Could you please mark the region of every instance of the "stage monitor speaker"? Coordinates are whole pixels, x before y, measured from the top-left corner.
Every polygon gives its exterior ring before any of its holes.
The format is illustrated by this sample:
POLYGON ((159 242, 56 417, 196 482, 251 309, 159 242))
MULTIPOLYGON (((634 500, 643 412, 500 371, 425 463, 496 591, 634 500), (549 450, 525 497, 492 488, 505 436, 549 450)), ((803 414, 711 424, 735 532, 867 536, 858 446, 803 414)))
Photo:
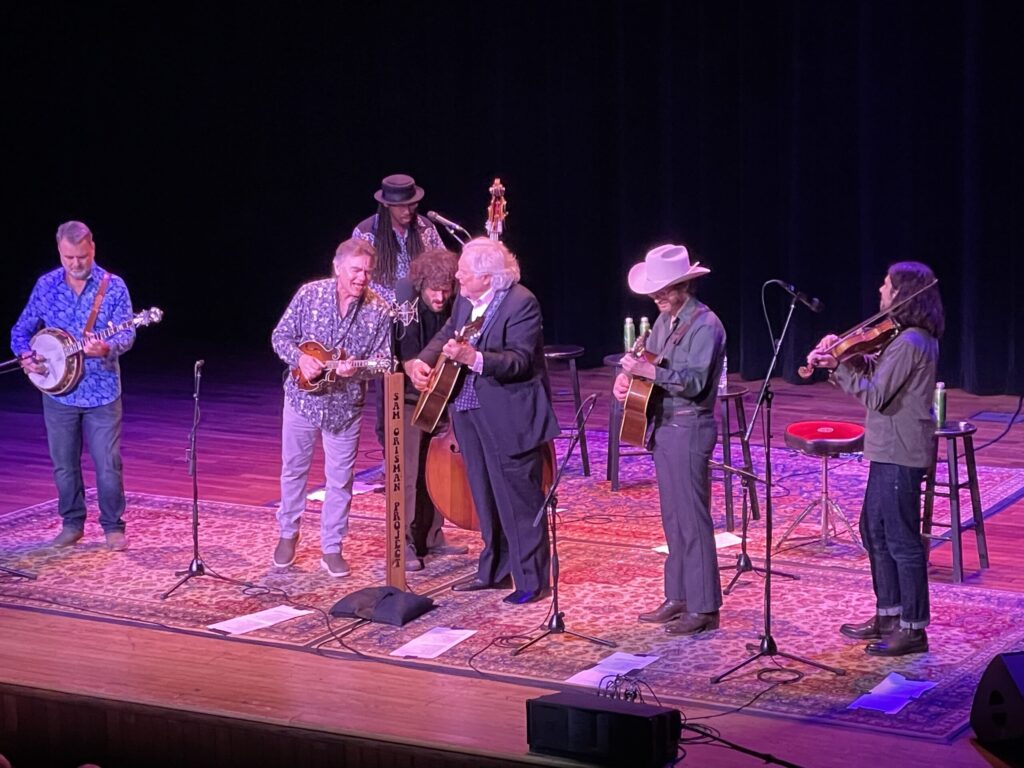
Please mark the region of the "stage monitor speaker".
POLYGON ((979 742, 986 746, 1010 748, 1015 754, 1024 751, 1024 651, 999 654, 993 658, 980 679, 973 701, 970 722, 979 742))
POLYGON ((637 768, 660 768, 675 759, 681 731, 681 716, 678 710, 579 693, 560 693, 527 700, 527 738, 531 752, 575 759, 593 764, 637 768))

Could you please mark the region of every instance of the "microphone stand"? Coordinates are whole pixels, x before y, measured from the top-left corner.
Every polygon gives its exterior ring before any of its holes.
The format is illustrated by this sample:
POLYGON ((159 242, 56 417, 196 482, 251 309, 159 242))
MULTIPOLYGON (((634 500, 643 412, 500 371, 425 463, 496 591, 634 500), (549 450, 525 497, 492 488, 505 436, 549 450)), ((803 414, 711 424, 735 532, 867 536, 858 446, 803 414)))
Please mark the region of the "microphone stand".
MULTIPOLYGON (((767 568, 762 568, 754 565, 747 551, 748 531, 749 520, 747 496, 748 488, 753 489, 755 483, 766 483, 763 479, 743 469, 727 465, 722 462, 709 461, 709 466, 737 475, 743 479, 742 486, 743 501, 742 506, 741 550, 737 557, 735 565, 729 566, 722 566, 722 570, 734 569, 735 573, 729 583, 723 590, 723 594, 728 595, 735 587, 739 579, 745 573, 752 572, 767 574, 767 568)), ((800 575, 774 570, 774 575, 796 580, 800 579, 800 575)), ((749 432, 743 439, 749 440, 749 432)))
POLYGON ((192 502, 192 521, 193 557, 187 569, 175 572, 175 576, 182 577, 174 586, 161 595, 161 600, 166 599, 175 591, 194 577, 208 575, 224 581, 232 581, 207 569, 199 553, 199 517, 197 469, 196 465, 197 453, 197 430, 200 418, 199 396, 203 359, 195 362, 194 375, 194 401, 193 422, 189 437, 189 445, 186 450, 186 458, 189 474, 192 478, 193 497, 192 502))
POLYGON ((597 400, 597 394, 591 394, 580 407, 576 414, 575 423, 577 427, 570 441, 569 446, 555 476, 551 487, 534 521, 534 526, 540 525, 547 513, 550 523, 552 591, 552 601, 549 619, 542 634, 513 650, 511 655, 516 656, 546 637, 557 634, 566 634, 603 646, 614 648, 618 645, 611 641, 582 634, 566 629, 564 614, 559 607, 559 562, 557 546, 557 500, 556 491, 564 471, 597 400))
POLYGON ((759 646, 747 645, 749 651, 758 648, 754 654, 726 671, 711 678, 711 684, 717 684, 740 669, 761 658, 779 656, 827 671, 839 676, 846 675, 845 670, 833 667, 798 656, 780 651, 771 633, 771 556, 772 552, 773 490, 771 455, 771 418, 773 394, 769 383, 778 361, 779 353, 799 297, 793 295, 790 302, 788 313, 779 338, 773 340, 773 353, 745 438, 749 440, 761 406, 765 404, 764 438, 765 458, 765 480, 766 496, 764 508, 765 530, 764 603, 764 622, 763 633, 759 646))

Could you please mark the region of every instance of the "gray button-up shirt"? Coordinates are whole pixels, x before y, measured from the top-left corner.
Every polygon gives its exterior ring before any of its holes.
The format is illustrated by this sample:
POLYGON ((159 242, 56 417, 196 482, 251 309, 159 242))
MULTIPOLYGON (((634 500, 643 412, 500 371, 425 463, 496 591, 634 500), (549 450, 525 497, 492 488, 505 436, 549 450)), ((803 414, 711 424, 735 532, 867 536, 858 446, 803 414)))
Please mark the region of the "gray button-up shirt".
POLYGON ((657 387, 651 412, 656 426, 671 422, 675 415, 713 412, 725 349, 726 335, 720 319, 695 297, 691 297, 678 313, 680 327, 684 326, 700 312, 676 345, 667 344, 672 335, 672 316, 662 312, 655 321, 647 345, 648 352, 663 356, 656 369, 655 382, 657 387))
POLYGON ((832 379, 845 391, 857 398, 866 407, 864 456, 871 461, 925 469, 931 462, 935 428, 930 411, 931 400, 935 385, 938 354, 938 341, 922 328, 909 328, 902 331, 883 351, 877 360, 864 367, 853 361, 839 364, 832 379))

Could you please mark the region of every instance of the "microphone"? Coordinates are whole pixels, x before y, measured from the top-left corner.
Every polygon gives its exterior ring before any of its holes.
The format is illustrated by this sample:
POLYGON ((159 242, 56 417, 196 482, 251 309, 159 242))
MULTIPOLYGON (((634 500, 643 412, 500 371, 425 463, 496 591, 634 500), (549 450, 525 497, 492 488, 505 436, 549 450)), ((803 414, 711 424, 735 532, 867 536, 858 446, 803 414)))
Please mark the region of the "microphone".
POLYGON ((428 219, 435 223, 442 225, 451 232, 459 231, 471 238, 471 234, 463 227, 455 222, 448 219, 433 211, 428 211, 426 215, 428 219))
POLYGON ((196 361, 194 368, 194 372, 196 376, 199 376, 202 368, 205 362, 205 361, 201 359, 196 361))
POLYGON ((783 288, 789 294, 813 312, 820 313, 824 308, 824 303, 817 298, 811 298, 806 294, 796 289, 793 285, 777 279, 772 281, 783 288))
POLYGON ((418 322, 418 316, 416 310, 419 301, 419 297, 415 297, 413 300, 393 303, 390 308, 392 318, 400 322, 403 327, 407 327, 414 322, 418 322))

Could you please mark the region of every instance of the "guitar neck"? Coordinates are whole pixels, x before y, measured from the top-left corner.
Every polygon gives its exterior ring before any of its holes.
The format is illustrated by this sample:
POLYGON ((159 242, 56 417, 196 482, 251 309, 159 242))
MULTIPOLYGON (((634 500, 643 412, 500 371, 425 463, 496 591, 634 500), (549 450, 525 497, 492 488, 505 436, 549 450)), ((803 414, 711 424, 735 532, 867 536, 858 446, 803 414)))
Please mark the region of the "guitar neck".
POLYGON ((323 366, 327 369, 336 369, 342 367, 353 367, 357 368, 378 367, 386 367, 390 368, 390 361, 385 358, 372 358, 368 359, 360 359, 356 360, 350 359, 325 361, 323 366))

